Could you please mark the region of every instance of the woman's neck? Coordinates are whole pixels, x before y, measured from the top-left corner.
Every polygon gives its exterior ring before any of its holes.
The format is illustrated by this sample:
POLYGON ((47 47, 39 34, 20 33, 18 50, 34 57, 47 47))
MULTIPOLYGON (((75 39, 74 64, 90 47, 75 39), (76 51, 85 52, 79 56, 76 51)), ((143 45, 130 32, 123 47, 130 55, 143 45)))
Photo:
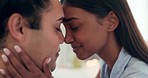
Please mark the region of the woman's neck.
POLYGON ((104 61, 108 66, 109 70, 112 70, 112 68, 117 59, 119 54, 122 47, 117 41, 114 36, 113 34, 110 38, 109 36, 109 39, 107 43, 104 48, 101 49, 101 52, 98 52, 98 54, 104 61))
POLYGON ((114 50, 109 49, 109 50, 105 52, 104 50, 103 53, 99 55, 104 61, 108 66, 110 70, 111 70, 114 64, 118 58, 119 53, 121 49, 122 48, 118 49, 114 49, 114 50))

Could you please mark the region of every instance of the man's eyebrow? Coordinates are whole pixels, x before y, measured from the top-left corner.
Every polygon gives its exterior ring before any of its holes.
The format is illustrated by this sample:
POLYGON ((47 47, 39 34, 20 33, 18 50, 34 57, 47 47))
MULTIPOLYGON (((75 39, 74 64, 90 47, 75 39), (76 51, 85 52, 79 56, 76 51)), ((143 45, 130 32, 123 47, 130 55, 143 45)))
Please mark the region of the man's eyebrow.
POLYGON ((62 22, 66 23, 75 19, 79 19, 78 18, 72 17, 68 18, 64 18, 64 21, 62 22))
POLYGON ((64 17, 59 18, 57 21, 62 21, 63 22, 64 21, 64 17))

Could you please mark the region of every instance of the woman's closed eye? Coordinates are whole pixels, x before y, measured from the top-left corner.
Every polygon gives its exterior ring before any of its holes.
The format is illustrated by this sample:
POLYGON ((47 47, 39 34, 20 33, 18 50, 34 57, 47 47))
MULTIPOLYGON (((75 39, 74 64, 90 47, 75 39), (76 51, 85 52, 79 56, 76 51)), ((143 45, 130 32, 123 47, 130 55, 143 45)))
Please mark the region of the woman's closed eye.
POLYGON ((73 31, 77 31, 78 30, 80 26, 74 26, 76 27, 71 27, 72 32, 73 31))

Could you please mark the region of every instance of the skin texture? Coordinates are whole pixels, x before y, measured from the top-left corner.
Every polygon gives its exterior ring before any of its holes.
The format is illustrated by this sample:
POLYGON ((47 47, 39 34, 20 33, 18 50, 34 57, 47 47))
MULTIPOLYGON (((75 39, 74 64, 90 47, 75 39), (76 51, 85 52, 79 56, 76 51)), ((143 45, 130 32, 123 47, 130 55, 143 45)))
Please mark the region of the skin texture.
MULTIPOLYGON (((60 51, 59 45, 63 43, 64 39, 64 38, 60 29, 60 24, 62 23, 64 15, 63 12, 62 8, 58 0, 51 0, 51 5, 53 6, 49 6, 47 9, 43 10, 43 12, 41 15, 41 28, 38 30, 34 30, 27 27, 28 23, 26 19, 22 17, 22 15, 16 13, 11 15, 8 21, 8 30, 10 31, 6 40, 6 47, 10 49, 11 51, 16 52, 13 47, 17 44, 18 45, 20 45, 22 49, 26 51, 27 54, 30 58, 30 60, 34 61, 35 65, 41 70, 43 70, 43 62, 44 62, 46 58, 51 58, 50 67, 49 67, 52 72, 55 68, 55 62, 58 56, 58 52, 60 51)), ((0 62, 1 63, 0 67, 6 69, 6 66, 2 63, 4 62, 0 62)), ((11 59, 14 61, 16 61, 16 59, 11 59)), ((17 55, 16 53, 13 54, 17 55)), ((4 53, 0 52, 2 53, 1 55, 4 53)), ((12 54, 11 57, 13 57, 12 54)), ((20 58, 19 61, 21 61, 20 58)), ((19 58, 21 57, 16 57, 19 58)), ((18 77, 13 77, 16 78, 18 77)), ((31 78, 33 77, 28 77, 31 78)))
POLYGON ((97 54, 109 65, 110 69, 112 69, 112 67, 116 60, 120 51, 121 47, 119 43, 117 41, 115 37, 114 31, 118 25, 119 23, 119 21, 117 17, 113 11, 109 12, 109 14, 103 18, 97 18, 95 15, 84 10, 76 7, 74 7, 67 5, 63 5, 64 12, 66 21, 64 23, 66 30, 66 34, 65 41, 67 44, 71 44, 71 45, 73 48, 73 50, 76 54, 78 58, 82 60, 86 59, 92 55, 96 53, 97 54))
POLYGON ((117 59, 119 53, 121 48, 120 44, 117 41, 115 37, 114 31, 117 27, 119 23, 119 21, 117 17, 113 11, 110 11, 107 16, 106 16, 103 18, 97 18, 95 15, 88 12, 84 10, 79 8, 73 7, 67 5, 63 5, 63 8, 65 16, 64 24, 66 29, 66 34, 65 41, 67 44, 71 44, 71 45, 73 48, 73 50, 76 54, 78 58, 82 60, 86 59, 92 55, 96 53, 99 56, 109 65, 109 68, 111 71, 112 67, 117 59))
POLYGON ((66 19, 72 19, 70 20, 65 22, 64 24, 67 31, 66 32, 66 36, 65 41, 66 43, 70 43, 73 48, 73 51, 77 54, 78 58, 83 59, 85 59, 89 57, 100 50, 103 46, 104 47, 107 41, 107 30, 105 26, 103 26, 103 19, 97 19, 96 16, 90 13, 86 12, 83 10, 78 8, 70 7, 65 6, 64 8, 65 16, 66 19))
POLYGON ((25 50, 30 53, 28 53, 38 65, 41 65, 39 66, 40 68, 42 64, 44 59, 46 58, 44 57, 51 57, 52 60, 50 61, 53 63, 52 67, 52 71, 55 67, 55 64, 54 64, 56 60, 58 54, 56 53, 60 50, 59 48, 59 44, 63 43, 63 40, 64 38, 61 31, 60 30, 60 25, 62 21, 62 19, 60 18, 64 17, 63 12, 59 3, 57 2, 59 1, 53 0, 53 5, 51 10, 47 10, 42 14, 41 27, 43 27, 39 30, 34 30, 26 29, 27 33, 26 38, 27 38, 25 43, 24 41, 25 50), (38 49, 33 49, 36 48, 38 49), (39 60, 36 60, 37 59, 39 60))
MULTIPOLYGON (((109 1, 105 0, 99 1, 93 1, 99 3, 97 4, 90 2, 95 5, 91 5, 93 6, 87 4, 86 0, 86 4, 81 1, 79 1, 75 3, 71 2, 73 0, 69 1, 67 1, 63 3, 63 7, 65 15, 66 20, 64 20, 64 24, 66 28, 66 33, 65 42, 72 45, 73 49, 76 54, 78 58, 82 59, 82 60, 87 58, 96 53, 97 55, 101 57, 108 66, 108 71, 112 71, 112 68, 117 59, 122 46, 134 57, 137 57, 147 63, 147 54, 144 52, 147 52, 147 48, 144 44, 144 43, 133 18, 127 3, 125 0, 116 1, 109 1), (80 7, 84 9, 77 8, 75 7, 80 7), (91 9, 93 8, 91 7, 97 7, 95 8, 91 9), (116 38, 118 38, 118 43, 116 38), (116 36, 115 33, 115 29, 116 31, 116 36), (95 16, 97 13, 97 17, 95 16), (79 3, 79 2, 80 2, 80 6, 79 3), (87 10, 89 11, 84 11, 87 10)), ((36 78, 36 76, 32 77, 28 76, 24 78, 36 78)), ((34 65, 30 66, 28 67, 30 68, 34 68, 34 65)), ((26 61, 31 62, 29 61, 25 58, 26 61)), ((33 46, 35 46, 36 41, 33 46)), ((18 78, 20 77, 16 77, 14 78, 18 78)), ((23 56, 22 59, 24 59, 23 56)), ((21 55, 24 56, 26 55, 21 55)), ((11 64, 6 64, 9 65, 11 64)), ((18 66, 13 66, 16 67, 18 66)))

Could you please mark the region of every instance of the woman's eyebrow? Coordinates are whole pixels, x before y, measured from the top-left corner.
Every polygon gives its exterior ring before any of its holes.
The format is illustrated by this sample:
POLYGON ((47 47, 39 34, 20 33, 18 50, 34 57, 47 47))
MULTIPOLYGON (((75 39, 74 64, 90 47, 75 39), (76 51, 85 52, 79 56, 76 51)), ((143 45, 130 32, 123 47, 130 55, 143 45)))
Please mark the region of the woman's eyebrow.
POLYGON ((72 17, 68 18, 64 18, 64 21, 62 22, 66 23, 71 21, 75 19, 79 19, 78 18, 72 17))

